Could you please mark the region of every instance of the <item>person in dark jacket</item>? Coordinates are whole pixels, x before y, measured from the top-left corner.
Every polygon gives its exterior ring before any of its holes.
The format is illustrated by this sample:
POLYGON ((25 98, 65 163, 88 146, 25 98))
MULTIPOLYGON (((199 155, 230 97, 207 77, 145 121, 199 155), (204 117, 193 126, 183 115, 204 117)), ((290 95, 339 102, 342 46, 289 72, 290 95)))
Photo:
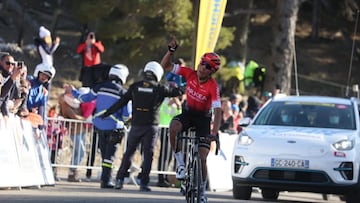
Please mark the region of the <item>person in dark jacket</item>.
POLYGON ((114 155, 116 151, 116 145, 121 142, 122 137, 125 134, 124 123, 130 116, 131 112, 131 108, 126 106, 116 111, 113 111, 111 115, 104 119, 100 117, 105 111, 107 109, 119 100, 125 94, 126 90, 123 86, 126 82, 129 72, 127 67, 121 63, 116 65, 112 66, 108 74, 109 76, 109 80, 98 84, 91 89, 89 93, 85 94, 79 94, 79 92, 74 89, 72 91, 73 95, 82 102, 88 102, 96 99, 96 105, 93 117, 93 123, 99 136, 99 146, 101 151, 102 163, 101 188, 113 188, 114 186, 111 176, 112 172, 114 155))
POLYGON ((184 90, 180 88, 167 87, 159 83, 163 75, 163 69, 159 63, 154 61, 149 61, 144 68, 144 79, 131 85, 128 90, 119 101, 110 107, 101 117, 105 119, 112 114, 125 105, 131 100, 133 112, 132 113, 131 128, 128 136, 127 145, 116 179, 117 179, 115 189, 122 189, 123 185, 124 179, 128 174, 127 172, 131 165, 131 159, 135 152, 139 143, 141 143, 143 151, 143 155, 142 170, 140 178, 140 191, 152 191, 148 186, 149 180, 149 175, 153 158, 154 149, 157 138, 159 119, 159 109, 165 97, 175 97, 183 94, 184 90))
POLYGON ((0 84, 1 82, 0 100, 1 112, 4 116, 8 116, 9 112, 10 114, 7 104, 10 100, 19 99, 20 97, 19 90, 16 84, 20 80, 20 76, 24 73, 24 69, 18 67, 18 65, 15 61, 13 56, 8 53, 6 53, 1 56, 0 61, 0 67, 1 79, 0 84))

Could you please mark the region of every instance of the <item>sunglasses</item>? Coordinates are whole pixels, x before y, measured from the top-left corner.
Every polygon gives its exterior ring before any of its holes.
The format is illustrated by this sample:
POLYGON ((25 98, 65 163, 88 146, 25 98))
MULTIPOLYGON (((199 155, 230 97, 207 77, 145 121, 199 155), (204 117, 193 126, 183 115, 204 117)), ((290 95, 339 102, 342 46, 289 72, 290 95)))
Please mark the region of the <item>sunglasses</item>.
POLYGON ((204 65, 206 69, 211 70, 213 70, 212 66, 210 64, 203 60, 201 60, 200 63, 200 65, 204 65))
POLYGON ((6 61, 5 64, 7 65, 11 65, 15 66, 15 63, 14 62, 12 63, 8 61, 6 61))

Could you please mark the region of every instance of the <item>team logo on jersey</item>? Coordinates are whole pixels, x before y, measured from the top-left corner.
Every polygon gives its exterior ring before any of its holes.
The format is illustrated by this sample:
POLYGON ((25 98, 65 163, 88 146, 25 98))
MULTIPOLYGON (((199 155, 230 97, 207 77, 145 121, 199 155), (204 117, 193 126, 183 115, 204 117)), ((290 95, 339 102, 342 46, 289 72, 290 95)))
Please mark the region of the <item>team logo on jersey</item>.
POLYGON ((153 91, 153 89, 151 88, 147 88, 139 87, 138 90, 139 92, 143 92, 152 93, 153 91))
POLYGON ((200 93, 195 91, 196 90, 193 90, 189 85, 187 88, 187 93, 191 96, 195 98, 200 101, 206 101, 206 97, 200 93))

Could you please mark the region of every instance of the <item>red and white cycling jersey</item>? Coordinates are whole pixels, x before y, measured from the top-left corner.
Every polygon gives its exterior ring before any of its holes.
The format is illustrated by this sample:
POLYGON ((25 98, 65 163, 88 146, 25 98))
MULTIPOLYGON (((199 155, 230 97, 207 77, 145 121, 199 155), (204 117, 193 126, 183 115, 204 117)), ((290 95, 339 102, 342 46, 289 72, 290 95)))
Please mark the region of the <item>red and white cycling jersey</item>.
POLYGON ((207 113, 211 111, 211 108, 221 108, 220 93, 219 88, 217 83, 215 79, 211 78, 205 82, 200 84, 197 75, 196 71, 188 67, 180 67, 179 65, 175 64, 172 72, 179 75, 183 76, 186 80, 186 99, 187 105, 190 110, 195 110, 195 111, 207 113))

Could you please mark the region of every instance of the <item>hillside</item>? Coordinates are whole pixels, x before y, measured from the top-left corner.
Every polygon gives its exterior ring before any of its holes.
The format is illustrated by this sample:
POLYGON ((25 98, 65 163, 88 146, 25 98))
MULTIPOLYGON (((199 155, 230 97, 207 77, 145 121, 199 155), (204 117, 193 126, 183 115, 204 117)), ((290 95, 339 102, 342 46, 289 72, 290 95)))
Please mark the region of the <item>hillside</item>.
MULTIPOLYGON (((298 72, 299 87, 301 94, 317 94, 326 95, 343 96, 348 78, 352 46, 352 39, 350 38, 354 31, 355 22, 348 22, 338 16, 331 16, 331 14, 324 13, 319 24, 319 39, 311 39, 311 10, 304 8, 300 10, 297 24, 296 39, 296 65, 298 72)), ((70 18, 61 20, 59 27, 65 28, 61 30, 57 30, 56 34, 61 37, 61 44, 54 56, 57 73, 52 85, 51 104, 55 104, 59 94, 62 92, 62 83, 67 82, 80 86, 78 79, 81 65, 81 58, 74 52, 81 36, 80 28, 82 27, 70 18)), ((271 27, 269 20, 261 23, 256 21, 254 16, 250 27, 250 31, 248 39, 248 60, 252 59, 265 65, 269 57, 269 49, 271 41, 270 35, 271 27)), ((37 31, 30 24, 26 29, 26 36, 24 36, 24 46, 22 50, 16 48, 9 50, 5 50, 13 53, 17 59, 24 60, 29 67, 29 73, 31 74, 35 66, 40 60, 32 41, 33 37, 37 35, 37 31)), ((13 33, 19 33, 15 25, 0 23, 0 42, 3 41, 0 45, 0 51, 4 51, 4 44, 16 42, 17 36, 13 33)), ((360 77, 354 77, 360 74, 358 55, 355 54, 352 62, 351 83, 359 83, 360 77)), ((49 28, 50 22, 46 20, 49 15, 39 16, 39 21, 49 28)), ((1 16, 7 15, 10 21, 16 19, 16 14, 10 11, 7 13, 2 12, 1 16)), ((131 70, 129 81, 137 80, 137 74, 139 70, 131 70)), ((111 46, 106 46, 106 52, 112 52, 111 46)), ((294 76, 293 78, 292 88, 295 88, 294 76)), ((109 63, 116 63, 112 61, 106 61, 109 63)))

